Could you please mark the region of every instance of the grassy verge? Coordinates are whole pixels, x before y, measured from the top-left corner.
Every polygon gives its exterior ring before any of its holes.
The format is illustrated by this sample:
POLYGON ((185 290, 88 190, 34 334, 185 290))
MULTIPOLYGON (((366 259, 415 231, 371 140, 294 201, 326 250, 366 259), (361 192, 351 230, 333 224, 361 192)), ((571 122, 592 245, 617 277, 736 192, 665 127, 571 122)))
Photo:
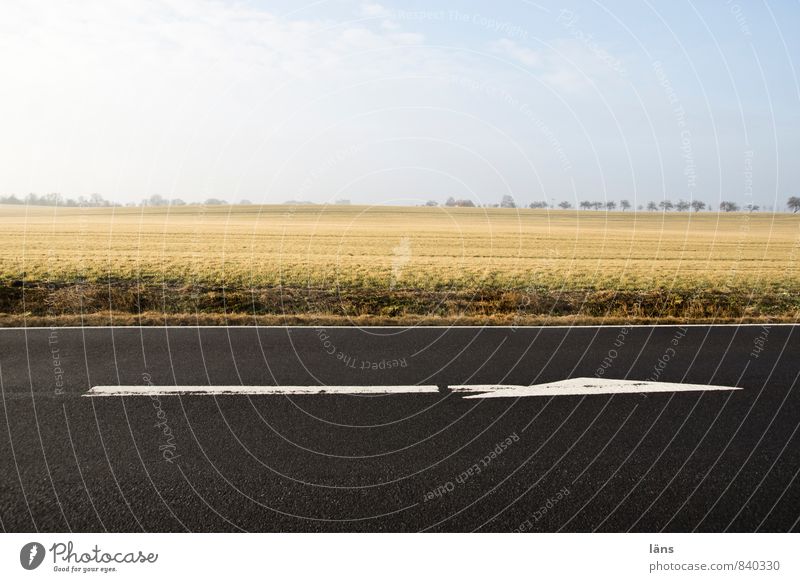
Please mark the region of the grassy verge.
POLYGON ((713 291, 650 290, 645 292, 596 290, 542 291, 529 292, 487 288, 455 291, 380 290, 358 289, 258 288, 244 289, 168 284, 145 284, 129 281, 116 281, 109 283, 56 284, 9 282, 0 286, 0 325, 73 325, 79 323, 127 325, 168 324, 180 325, 253 324, 285 324, 424 325, 448 324, 525 325, 617 323, 624 322, 651 323, 745 321, 794 321, 800 318, 800 296, 784 292, 750 294, 745 290, 713 291))

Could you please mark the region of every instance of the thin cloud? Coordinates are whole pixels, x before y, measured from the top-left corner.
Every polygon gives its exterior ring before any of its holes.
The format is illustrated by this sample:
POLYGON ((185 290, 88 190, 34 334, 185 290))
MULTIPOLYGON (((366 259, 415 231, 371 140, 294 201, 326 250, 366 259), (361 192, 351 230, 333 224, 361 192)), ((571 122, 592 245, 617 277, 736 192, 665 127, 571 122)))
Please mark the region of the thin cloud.
POLYGON ((504 38, 490 43, 490 49, 497 54, 507 57, 524 65, 530 67, 539 67, 542 63, 542 58, 540 53, 519 44, 512 40, 504 38))
POLYGON ((391 11, 380 4, 376 3, 370 3, 362 3, 360 7, 360 11, 361 15, 368 17, 373 17, 377 18, 381 17, 385 18, 391 16, 391 11))

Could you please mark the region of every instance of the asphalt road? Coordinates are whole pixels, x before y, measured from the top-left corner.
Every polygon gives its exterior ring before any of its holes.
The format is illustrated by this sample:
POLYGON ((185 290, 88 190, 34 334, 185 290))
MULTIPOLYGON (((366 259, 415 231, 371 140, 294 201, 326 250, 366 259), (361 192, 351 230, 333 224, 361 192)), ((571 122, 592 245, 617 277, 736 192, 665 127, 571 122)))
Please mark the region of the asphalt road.
POLYGON ((0 330, 0 526, 6 531, 629 531, 798 531, 800 527, 800 389, 800 329, 793 326, 690 327, 511 328, 77 328, 0 330), (512 399, 468 400, 456 394, 252 396, 81 397, 91 386, 109 384, 266 384, 270 385, 535 384, 583 376, 742 386, 740 391, 512 399))

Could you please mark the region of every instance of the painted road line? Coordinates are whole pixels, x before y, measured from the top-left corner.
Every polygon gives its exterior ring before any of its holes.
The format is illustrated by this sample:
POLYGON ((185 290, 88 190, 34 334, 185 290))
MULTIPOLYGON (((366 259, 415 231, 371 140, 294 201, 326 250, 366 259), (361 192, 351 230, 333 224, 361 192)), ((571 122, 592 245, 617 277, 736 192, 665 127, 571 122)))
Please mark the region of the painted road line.
POLYGON ((229 386, 193 385, 174 386, 170 385, 136 385, 120 386, 110 385, 108 386, 95 386, 82 396, 90 397, 113 396, 157 396, 180 395, 297 395, 330 394, 337 395, 404 394, 437 393, 440 389, 435 385, 377 386, 249 386, 233 385, 229 386))
MULTIPOLYGON (((464 398, 512 398, 546 396, 599 395, 608 394, 633 394, 667 392, 708 391, 719 391, 742 390, 737 387, 727 386, 590 378, 576 378, 556 382, 531 386, 495 384, 457 385, 448 387, 449 392, 467 394, 464 398)), ((428 394, 441 392, 436 385, 367 386, 242 386, 238 385, 224 386, 194 385, 138 385, 120 386, 111 385, 107 386, 96 386, 83 395, 91 397, 114 396, 220 395, 374 395, 397 394, 428 394)))
POLYGON ((452 386, 452 390, 458 392, 481 392, 463 397, 466 398, 512 398, 546 396, 561 396, 611 394, 633 394, 667 392, 710 391, 720 391, 741 390, 742 388, 726 386, 644 381, 589 378, 575 378, 556 382, 531 386, 488 385, 476 386, 452 386))
POLYGON ((454 385, 448 386, 448 390, 455 393, 466 393, 470 394, 521 389, 529 388, 529 386, 523 385, 490 384, 489 384, 476 384, 472 385, 454 385))

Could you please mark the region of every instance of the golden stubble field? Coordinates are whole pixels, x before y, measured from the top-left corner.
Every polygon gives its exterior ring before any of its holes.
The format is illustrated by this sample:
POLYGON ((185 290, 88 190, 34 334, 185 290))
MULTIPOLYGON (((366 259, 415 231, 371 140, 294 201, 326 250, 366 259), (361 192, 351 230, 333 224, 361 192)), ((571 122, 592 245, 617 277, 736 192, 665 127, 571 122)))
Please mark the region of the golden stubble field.
POLYGON ((7 314, 63 315, 76 312, 113 311, 211 312, 362 317, 477 317, 501 319, 540 316, 635 317, 640 318, 795 317, 800 289, 800 217, 787 214, 617 212, 337 206, 286 206, 282 205, 88 209, 0 206, 1 241, 0 274, 6 291, 0 308, 7 314), (111 297, 109 305, 97 304, 100 287, 111 297), (172 300, 176 292, 194 298, 194 304, 172 300), (136 294, 138 301, 123 298, 126 292, 136 294), (21 305, 26 288, 28 305, 21 305), (598 311, 604 300, 610 308, 598 311))

